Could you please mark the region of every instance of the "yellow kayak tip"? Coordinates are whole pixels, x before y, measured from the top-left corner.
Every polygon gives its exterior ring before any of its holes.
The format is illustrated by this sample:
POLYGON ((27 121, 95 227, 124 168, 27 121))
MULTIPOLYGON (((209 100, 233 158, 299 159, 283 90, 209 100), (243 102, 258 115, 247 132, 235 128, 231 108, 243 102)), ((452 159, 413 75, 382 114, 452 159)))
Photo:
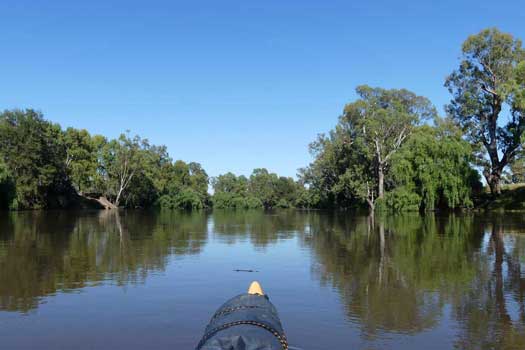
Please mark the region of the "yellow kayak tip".
POLYGON ((255 295, 259 295, 263 296, 264 294, 264 293, 261 286, 258 281, 253 281, 250 285, 248 290, 248 294, 255 295))

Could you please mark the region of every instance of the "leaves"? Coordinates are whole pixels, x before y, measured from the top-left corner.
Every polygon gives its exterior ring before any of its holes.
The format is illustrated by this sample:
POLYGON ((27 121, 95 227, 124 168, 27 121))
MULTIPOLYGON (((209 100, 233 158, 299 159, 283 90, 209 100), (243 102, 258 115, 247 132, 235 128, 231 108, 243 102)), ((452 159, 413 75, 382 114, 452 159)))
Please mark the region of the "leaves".
POLYGON ((212 179, 212 185, 214 189, 213 202, 215 208, 242 208, 246 209, 263 208, 287 208, 296 206, 303 207, 308 207, 310 204, 305 201, 306 197, 302 197, 300 202, 299 197, 304 190, 303 186, 298 183, 291 178, 281 177, 274 173, 270 173, 266 168, 254 169, 249 179, 244 176, 237 176, 232 173, 227 173, 219 176, 212 179))
POLYGON ((392 178, 394 189, 388 200, 388 205, 395 210, 416 209, 423 209, 432 210, 439 207, 453 208, 462 207, 469 207, 473 205, 471 193, 474 187, 479 187, 478 173, 469 166, 472 159, 472 151, 470 145, 462 139, 460 134, 449 121, 439 121, 437 127, 431 127, 427 125, 419 127, 394 158, 392 164, 392 178), (410 193, 416 195, 410 197, 410 193))
POLYGON ((51 198, 66 193, 69 187, 65 174, 65 149, 61 141, 61 130, 59 126, 44 120, 42 114, 30 109, 24 111, 20 110, 6 111, 0 114, 0 153, 15 182, 17 203, 20 208, 43 208, 47 207, 51 198))
POLYGON ((482 149, 478 157, 478 164, 484 167, 487 180, 493 191, 499 192, 499 181, 504 168, 512 162, 517 153, 522 147, 522 137, 525 130, 524 107, 525 87, 522 80, 525 61, 525 51, 520 40, 507 33, 503 33, 492 27, 469 37, 462 46, 463 58, 458 68, 447 78, 445 85, 453 96, 451 103, 447 107, 447 111, 457 125, 461 127, 467 138, 475 148, 482 149), (504 124, 500 119, 508 108, 509 112, 508 122, 504 124))
POLYGON ((346 106, 337 126, 326 136, 321 134, 316 141, 310 145, 310 150, 315 159, 313 163, 301 172, 302 180, 309 185, 311 190, 320 193, 321 200, 326 206, 347 207, 366 202, 373 210, 376 200, 383 195, 383 179, 389 173, 392 158, 410 136, 413 130, 420 122, 438 117, 436 111, 429 100, 404 89, 391 89, 373 88, 364 85, 356 88, 360 99, 346 106))
POLYGON ((3 111, 0 116, 0 207, 5 207, 24 209, 47 208, 61 205, 60 201, 65 199, 65 206, 80 195, 104 196, 118 205, 123 204, 128 207, 147 207, 159 202, 161 196, 171 196, 178 208, 202 208, 209 205, 208 192, 208 176, 199 163, 172 162, 165 146, 155 146, 138 136, 120 135, 118 139, 109 140, 99 135, 92 136, 85 130, 69 128, 64 131, 57 125, 46 121, 41 113, 30 110, 3 111))

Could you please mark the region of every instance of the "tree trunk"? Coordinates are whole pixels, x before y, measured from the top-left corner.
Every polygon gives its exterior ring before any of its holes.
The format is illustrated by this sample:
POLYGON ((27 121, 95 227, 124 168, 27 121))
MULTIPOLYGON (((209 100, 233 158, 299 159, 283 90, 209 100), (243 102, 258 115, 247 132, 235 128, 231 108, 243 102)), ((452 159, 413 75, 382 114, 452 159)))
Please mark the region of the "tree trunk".
POLYGON ((122 187, 121 187, 118 192, 115 200, 114 204, 117 208, 119 207, 120 199, 123 189, 122 187))
POLYGON ((372 230, 373 231, 375 227, 375 216, 373 212, 370 212, 367 218, 367 237, 370 238, 370 234, 372 230))
POLYGON ((381 199, 384 197, 384 174, 383 165, 380 164, 378 168, 378 198, 381 199))
POLYGON ((367 195, 366 200, 368 204, 370 214, 373 215, 375 208, 375 206, 374 191, 370 189, 368 182, 366 182, 367 195))
POLYGON ((501 188, 500 184, 501 176, 501 171, 497 169, 495 169, 487 176, 486 177, 487 182, 489 186, 492 195, 497 195, 501 194, 501 188))
POLYGON ((375 208, 375 204, 373 200, 367 199, 367 201, 369 208, 369 212, 372 216, 373 215, 375 208))
POLYGON ((380 285, 383 281, 384 270, 385 262, 385 232, 384 221, 380 218, 379 225, 379 232, 380 254, 380 258, 378 270, 378 275, 379 283, 380 285))
POLYGON ((503 231, 503 229, 500 224, 494 223, 493 225, 491 238, 494 246, 494 253, 495 257, 494 262, 495 288, 495 300, 499 318, 506 324, 510 323, 511 319, 508 313, 505 296, 504 286, 503 265, 505 250, 503 231))

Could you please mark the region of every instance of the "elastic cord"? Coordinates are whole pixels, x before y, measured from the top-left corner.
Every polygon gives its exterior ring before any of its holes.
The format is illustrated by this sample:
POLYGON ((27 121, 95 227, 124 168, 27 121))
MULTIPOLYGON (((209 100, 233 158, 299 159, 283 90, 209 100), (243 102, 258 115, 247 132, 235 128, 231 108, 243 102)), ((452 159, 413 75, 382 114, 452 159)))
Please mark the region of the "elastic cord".
POLYGON ((212 337, 219 332, 232 327, 240 325, 250 325, 259 327, 264 329, 268 331, 278 339, 281 344, 283 350, 288 350, 288 345, 287 340, 284 334, 280 334, 279 332, 275 330, 271 327, 263 323, 256 321, 252 321, 246 320, 248 321, 237 321, 229 323, 224 324, 213 329, 209 332, 203 336, 196 349, 196 350, 200 350, 205 343, 212 337))

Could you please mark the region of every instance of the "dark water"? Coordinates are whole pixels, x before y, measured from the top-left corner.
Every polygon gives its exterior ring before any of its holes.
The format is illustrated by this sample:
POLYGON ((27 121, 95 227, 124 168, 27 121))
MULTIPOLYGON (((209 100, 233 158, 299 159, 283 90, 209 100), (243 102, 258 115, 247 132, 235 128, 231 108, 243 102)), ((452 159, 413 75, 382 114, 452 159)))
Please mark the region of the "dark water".
POLYGON ((0 219, 0 349, 193 349, 212 313, 226 299, 245 290, 252 279, 260 280, 279 311, 291 345, 304 349, 525 349, 525 221, 523 215, 503 215, 399 216, 373 219, 345 214, 288 211, 274 212, 218 212, 199 213, 95 212, 46 212, 1 214, 0 219), (254 269, 258 273, 235 272, 234 269, 254 269))

